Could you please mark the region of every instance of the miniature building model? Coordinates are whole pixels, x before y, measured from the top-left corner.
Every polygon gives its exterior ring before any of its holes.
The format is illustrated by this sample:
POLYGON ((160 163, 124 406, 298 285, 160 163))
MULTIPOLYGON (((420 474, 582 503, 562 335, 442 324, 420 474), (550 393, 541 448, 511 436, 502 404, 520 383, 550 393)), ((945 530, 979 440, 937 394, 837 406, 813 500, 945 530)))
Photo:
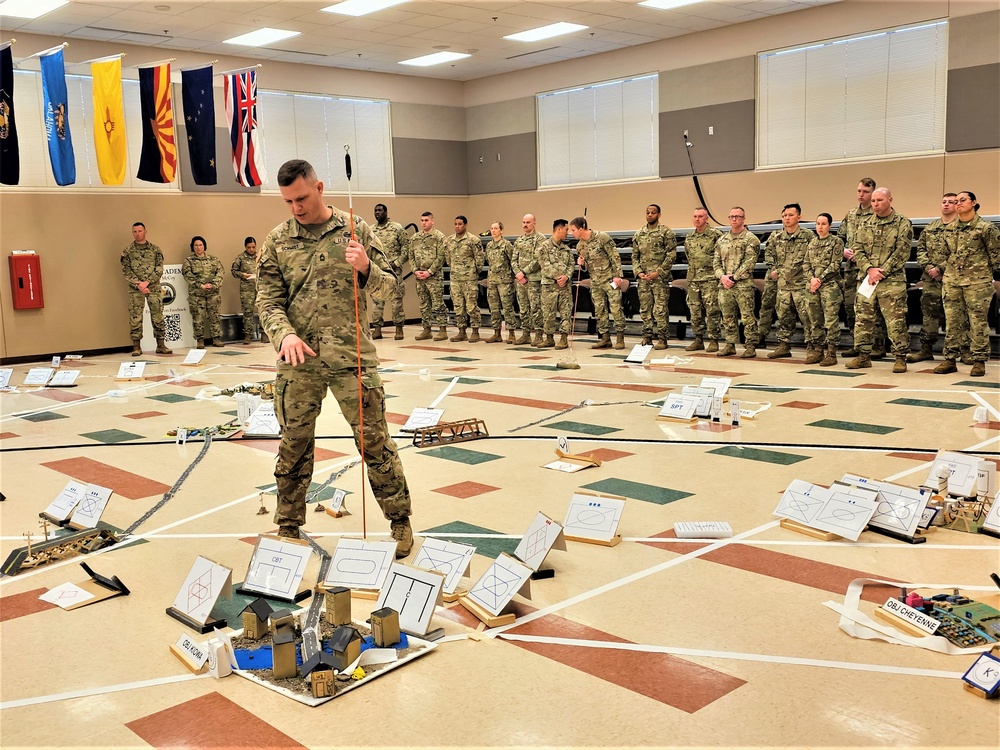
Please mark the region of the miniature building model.
POLYGON ((338 627, 330 639, 329 644, 333 651, 335 669, 341 673, 360 657, 361 637, 357 630, 348 624, 338 627))
POLYGON ((284 678, 295 677, 297 673, 294 627, 294 618, 288 610, 283 609, 271 614, 271 623, 273 632, 272 643, 273 674, 277 678, 284 678))
POLYGON ((370 620, 373 640, 376 647, 390 647, 399 642, 401 637, 398 612, 388 606, 372 612, 370 620))
POLYGON ((266 635, 268 631, 268 621, 271 616, 273 611, 271 607, 264 599, 258 598, 252 602, 243 610, 242 617, 244 631, 243 636, 249 639, 258 640, 266 635))
POLYGON ((343 587, 333 587, 325 594, 326 608, 326 619, 329 624, 335 627, 343 625, 349 625, 352 621, 350 589, 343 587))
POLYGON ((324 668, 313 671, 309 674, 309 678, 313 697, 318 698, 331 697, 334 692, 334 674, 333 670, 324 668))

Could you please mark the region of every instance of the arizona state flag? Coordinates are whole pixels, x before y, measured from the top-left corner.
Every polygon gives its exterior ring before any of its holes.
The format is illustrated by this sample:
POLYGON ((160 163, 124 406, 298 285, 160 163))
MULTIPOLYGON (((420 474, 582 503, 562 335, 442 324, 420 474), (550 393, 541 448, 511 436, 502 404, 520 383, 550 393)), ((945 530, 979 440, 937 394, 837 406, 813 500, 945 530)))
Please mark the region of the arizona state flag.
POLYGON ((199 69, 181 71, 182 79, 182 100, 192 176, 196 185, 217 185, 215 130, 215 115, 213 87, 213 69, 210 65, 199 69))
POLYGON ((74 184, 76 180, 75 156, 70 131, 68 101, 63 53, 61 47, 57 51, 40 57, 43 98, 44 116, 51 166, 56 183, 61 186, 74 184))
POLYGON ((0 50, 0 183, 16 186, 19 182, 19 151, 17 133, 14 115, 13 98, 14 83, 12 53, 9 45, 0 50))
POLYGON ((137 179, 158 183, 169 183, 175 181, 177 160, 170 80, 170 63, 165 63, 156 67, 139 68, 140 99, 143 135, 137 179))
POLYGON ((121 185, 125 179, 126 161, 126 141, 122 94, 121 57, 112 60, 92 62, 94 117, 94 139, 97 162, 102 183, 106 185, 121 185))

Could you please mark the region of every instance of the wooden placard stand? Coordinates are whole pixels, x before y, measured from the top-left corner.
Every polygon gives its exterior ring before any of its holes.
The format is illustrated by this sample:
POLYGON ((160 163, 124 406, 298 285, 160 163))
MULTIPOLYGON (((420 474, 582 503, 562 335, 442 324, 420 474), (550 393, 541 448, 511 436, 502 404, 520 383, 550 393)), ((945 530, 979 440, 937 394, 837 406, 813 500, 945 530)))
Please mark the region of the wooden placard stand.
MULTIPOLYGON (((350 592, 350 596, 354 598, 369 600, 378 600, 379 596, 379 590, 373 589, 361 589, 348 587, 350 592)), ((316 588, 319 593, 326 594, 333 588, 340 588, 339 584, 332 587, 328 587, 322 584, 317 584, 316 588)))
POLYGON ((442 601, 446 603, 453 603, 468 594, 469 588, 461 589, 456 588, 455 592, 449 593, 442 591, 442 601))
POLYGON ((911 544, 921 544, 927 541, 927 537, 919 535, 911 536, 902 533, 893 531, 869 524, 866 528, 866 530, 896 539, 911 544))
POLYGON ((563 537, 569 541, 585 543, 609 547, 614 547, 622 542, 622 538, 620 534, 616 534, 608 540, 600 540, 578 537, 567 534, 563 537))
POLYGON ((841 538, 839 535, 810 527, 802 523, 786 518, 781 518, 779 524, 780 527, 808 536, 824 541, 833 541, 841 538))
POLYGON ((461 596, 458 600, 460 604, 490 628, 504 626, 511 624, 516 620, 516 615, 511 612, 504 613, 500 615, 494 615, 466 596, 461 596))
POLYGON ((572 454, 564 452, 560 448, 556 448, 555 453, 560 459, 570 463, 587 466, 599 467, 603 464, 601 460, 589 454, 572 454))
POLYGON ((917 627, 879 606, 873 611, 873 615, 887 624, 913 637, 923 638, 929 636, 928 632, 917 627))
POLYGON ((228 622, 224 619, 218 620, 209 617, 204 624, 198 622, 184 613, 171 606, 165 609, 166 614, 172 617, 193 630, 201 634, 205 634, 221 628, 227 627, 228 622))

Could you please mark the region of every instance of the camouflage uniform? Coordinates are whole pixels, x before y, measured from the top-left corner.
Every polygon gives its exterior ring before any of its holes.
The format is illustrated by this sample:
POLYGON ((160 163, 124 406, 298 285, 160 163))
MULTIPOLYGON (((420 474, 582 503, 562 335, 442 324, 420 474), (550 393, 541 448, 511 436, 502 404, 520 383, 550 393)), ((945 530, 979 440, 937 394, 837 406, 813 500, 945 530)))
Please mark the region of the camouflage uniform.
MULTIPOLYGON (((360 452, 357 338, 355 322, 354 269, 344 261, 344 248, 350 239, 349 214, 334 208, 331 218, 313 232, 291 219, 275 228, 265 240, 259 265, 257 307, 264 329, 278 352, 285 336, 295 333, 318 355, 295 367, 278 360, 274 400, 275 410, 282 432, 275 471, 278 499, 274 520, 280 527, 305 524, 305 503, 313 472, 316 422, 327 388, 335 395, 360 452)), ((406 519, 410 514, 410 497, 402 465, 384 417, 384 392, 378 370, 378 359, 367 325, 367 295, 359 294, 365 461, 371 489, 387 520, 406 519)), ((357 240, 365 247, 371 263, 367 279, 358 278, 358 286, 384 301, 392 296, 398 282, 376 236, 360 217, 354 217, 357 240)))
MULTIPOLYGON (((847 262, 847 266, 844 272, 844 304, 847 327, 853 333, 855 326, 856 294, 862 278, 858 271, 857 258, 847 262)), ((859 205, 848 212, 838 228, 837 235, 844 243, 845 247, 856 251, 857 233, 859 225, 874 215, 871 207, 864 209, 859 205)), ((886 322, 880 309, 876 305, 876 327, 874 337, 874 348, 882 352, 885 348, 886 330, 886 322)))
POLYGON ((671 268, 676 259, 676 239, 673 231, 665 225, 658 225, 650 230, 648 224, 636 232, 632 240, 632 263, 634 272, 638 278, 639 273, 658 273, 657 278, 652 280, 638 279, 638 292, 643 338, 656 338, 666 343, 669 333, 669 315, 668 308, 671 277, 671 268))
POLYGON ((222 337, 220 312, 221 308, 221 285, 224 274, 223 265, 217 257, 210 255, 199 257, 192 253, 185 260, 182 267, 182 274, 188 285, 188 301, 191 314, 195 339, 213 339, 222 337), (202 288, 202 284, 212 284, 213 289, 207 290, 202 288))
POLYGON ((956 221, 954 247, 947 259, 944 278, 944 306, 946 321, 945 358, 953 362, 958 358, 963 340, 960 324, 952 326, 953 320, 962 320, 963 314, 967 317, 970 352, 973 363, 986 363, 990 354, 988 311, 994 295, 993 272, 1000 267, 1000 231, 990 222, 975 214, 969 222, 956 221))
POLYGON ((443 267, 445 263, 445 235, 437 229, 432 229, 428 232, 419 232, 410 238, 408 249, 409 261, 413 271, 426 270, 432 275, 425 280, 415 279, 415 286, 420 306, 420 313, 423 326, 427 328, 433 325, 442 326, 447 325, 447 311, 443 299, 443 267))
POLYGON ((473 329, 478 329, 481 324, 481 313, 478 303, 479 273, 484 264, 485 256, 481 240, 477 235, 467 231, 463 236, 452 235, 446 240, 445 251, 447 262, 450 268, 450 291, 454 308, 456 325, 461 329, 467 328, 470 324, 473 329))
POLYGON ((509 330, 520 329, 520 319, 515 308, 515 285, 512 265, 513 245, 502 236, 499 240, 491 240, 487 245, 485 251, 488 264, 487 285, 488 300, 492 326, 496 330, 500 330, 502 321, 506 322, 509 330))
POLYGON ((541 296, 541 275, 539 259, 539 248, 546 238, 537 231, 530 234, 523 234, 514 241, 511 267, 515 277, 519 273, 523 273, 528 282, 523 284, 515 282, 515 287, 522 326, 525 332, 541 333, 543 329, 543 322, 541 296))
POLYGON ((239 281, 239 290, 242 310, 244 333, 244 340, 248 342, 257 337, 258 329, 257 321, 255 317, 257 258, 255 254, 251 255, 244 251, 237 256, 231 267, 231 275, 239 281), (243 277, 244 273, 254 276, 248 280, 243 277))
POLYGON ((827 348, 836 347, 839 343, 841 330, 839 316, 843 298, 842 268, 844 244, 840 238, 832 234, 824 238, 815 237, 810 243, 806 253, 805 268, 807 289, 805 297, 809 316, 819 335, 818 344, 827 348), (811 278, 818 278, 821 282, 819 289, 814 293, 808 290, 811 278))
POLYGON ((614 318, 615 330, 617 334, 624 334, 626 322, 621 299, 621 288, 611 288, 612 280, 623 276, 620 256, 613 240, 607 233, 592 230, 590 240, 579 240, 576 250, 586 263, 585 267, 589 274, 591 283, 590 287, 598 333, 602 336, 610 332, 610 317, 614 318))
POLYGON ((569 334, 573 309, 572 294, 572 283, 574 268, 573 250, 564 243, 555 243, 552 239, 548 239, 541 246, 538 253, 541 279, 541 297, 543 316, 543 330, 546 335, 554 335, 557 327, 556 322, 557 314, 561 321, 558 327, 561 334, 569 334), (564 287, 559 287, 556 282, 557 278, 564 275, 569 279, 564 287))
POLYGON ((758 337, 757 324, 754 314, 754 296, 753 271, 758 257, 760 242, 754 234, 744 228, 739 234, 725 233, 720 236, 716 243, 713 259, 714 276, 721 281, 723 276, 733 276, 735 284, 728 289, 719 284, 717 292, 726 342, 734 345, 739 342, 737 311, 743 323, 745 341, 751 346, 755 345, 758 337))
MULTIPOLYGON (((958 219, 956 218, 947 224, 938 219, 925 226, 917 241, 917 259, 922 271, 920 282, 922 287, 921 300, 922 326, 920 336, 921 348, 933 349, 938 339, 941 325, 944 321, 943 294, 943 277, 936 280, 928 276, 928 267, 934 267, 943 275, 948 257, 953 246, 958 219)), ((967 330, 969 321, 966 319, 960 323, 956 322, 956 329, 967 330)))
POLYGON ((688 265, 687 276, 688 285, 687 304, 690 312, 692 329, 696 338, 705 338, 717 342, 721 337, 720 328, 721 314, 718 303, 717 291, 719 284, 714 275, 713 264, 716 241, 723 234, 718 230, 707 225, 703 231, 687 234, 684 245, 688 265))
POLYGON ((806 253, 810 242, 815 238, 815 234, 809 229, 801 227, 794 233, 789 235, 784 229, 772 231, 767 240, 766 251, 772 258, 772 268, 778 271, 777 309, 778 321, 778 342, 787 346, 795 329, 796 312, 803 324, 804 335, 807 345, 815 347, 820 339, 819 327, 809 314, 806 296, 808 292, 808 281, 805 268, 806 253))
POLYGON ((772 329, 776 311, 778 283, 777 279, 771 278, 771 270, 777 270, 773 268, 773 257, 765 247, 764 258, 766 268, 764 280, 764 287, 761 298, 761 306, 759 311, 758 334, 758 345, 763 346, 768 335, 772 329))
POLYGON ((909 338, 906 320, 907 304, 904 266, 910 256, 913 232, 911 221, 894 210, 887 217, 881 218, 873 214, 858 227, 854 249, 859 278, 863 280, 870 268, 880 268, 886 277, 878 283, 870 299, 857 293, 855 303, 855 347, 860 354, 871 354, 876 326, 876 302, 884 317, 893 355, 904 358, 909 350, 909 338))
POLYGON ((134 342, 142 339, 143 310, 144 304, 149 304, 150 316, 155 338, 162 341, 165 337, 166 330, 163 312, 163 292, 160 282, 163 271, 163 254, 155 244, 149 242, 139 245, 134 241, 122 251, 120 259, 123 274, 129 286, 128 300, 130 336, 134 342), (138 284, 144 281, 149 282, 147 296, 138 290, 138 284))
MULTIPOLYGON (((373 232, 379 239, 393 271, 398 280, 398 284, 392 296, 392 321, 397 327, 405 324, 404 301, 405 287, 403 281, 402 267, 408 256, 409 237, 402 225, 396 222, 387 221, 381 224, 376 223, 372 228, 373 232)), ((372 323, 374 327, 381 328, 384 323, 383 315, 386 302, 372 297, 372 323)))

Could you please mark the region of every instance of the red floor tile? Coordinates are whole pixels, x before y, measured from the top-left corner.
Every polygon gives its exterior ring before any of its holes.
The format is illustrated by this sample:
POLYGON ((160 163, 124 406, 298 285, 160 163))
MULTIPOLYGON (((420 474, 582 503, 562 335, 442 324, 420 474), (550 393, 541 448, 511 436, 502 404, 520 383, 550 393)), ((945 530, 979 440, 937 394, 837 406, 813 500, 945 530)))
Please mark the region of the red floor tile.
POLYGON ((123 415, 124 417, 132 419, 142 419, 165 415, 165 413, 157 411, 148 411, 131 414, 123 415))
POLYGON ((173 384, 179 387, 202 387, 210 384, 206 381, 202 381, 183 379, 184 372, 181 372, 178 379, 173 384))
POLYGON ((716 433, 727 432, 734 429, 737 429, 738 426, 725 422, 698 421, 697 423, 691 425, 691 430, 706 431, 716 433))
POLYGON ((463 482, 431 490, 434 492, 462 499, 465 499, 498 490, 500 488, 488 485, 470 481, 463 482))
POLYGON ((68 390, 56 389, 42 389, 44 390, 33 391, 32 394, 33 395, 64 403, 68 403, 86 399, 86 396, 68 390))
POLYGON ((81 481, 95 484, 113 489, 115 493, 126 498, 135 499, 157 495, 161 495, 171 488, 170 486, 89 458, 77 457, 40 464, 41 465, 81 481))
POLYGON ((602 461, 602 462, 611 461, 633 455, 633 453, 606 448, 599 448, 597 449, 588 451, 588 454, 602 461))
POLYGON ((478 368, 472 367, 454 367, 452 368, 446 368, 446 371, 451 372, 462 372, 473 371, 478 368))
POLYGON ((463 393, 452 394, 457 397, 483 401, 536 408, 552 411, 561 411, 576 405, 565 403, 545 401, 481 392, 461 392, 463 393))
MULTIPOLYGON (((276 455, 281 441, 277 439, 245 439, 231 441, 235 444, 257 449, 276 455)), ((318 447, 316 447, 314 453, 314 458, 316 462, 343 457, 347 454, 318 447)))
POLYGON ((1000 430, 1000 421, 987 421, 989 422, 976 423, 973 427, 994 430, 1000 430))
MULTIPOLYGON (((689 713, 693 713, 744 685, 746 681, 713 669, 667 654, 627 651, 615 649, 583 648, 577 646, 511 641, 515 645, 580 671, 689 713)), ((624 639, 554 615, 548 615, 507 631, 513 634, 544 636, 623 643, 631 643, 624 639)))
POLYGON ((691 368, 687 367, 676 367, 673 371, 678 373, 697 374, 709 376, 729 377, 734 378, 741 377, 748 374, 748 373, 691 368))
POLYGON ((442 346, 433 346, 409 345, 399 348, 421 350, 436 352, 453 353, 467 351, 463 348, 453 348, 442 346))
POLYGON ((934 460, 935 454, 929 453, 898 452, 887 453, 888 456, 915 460, 923 462, 934 460))
POLYGON ((257 716, 218 693, 214 692, 130 722, 125 725, 147 744, 155 748, 196 748, 200 750, 234 750, 238 748, 267 748, 271 750, 292 750, 304 747, 257 716))
POLYGON ((387 422, 394 424, 401 425, 405 425, 409 418, 409 416, 404 414, 394 413, 390 412, 386 412, 385 415, 387 422))
POLYGON ((825 406, 827 404, 813 402, 799 401, 793 401, 776 405, 780 407, 809 410, 825 406))
POLYGON ((651 393, 656 394, 671 390, 670 386, 663 386, 636 384, 611 383, 559 376, 550 378, 550 380, 588 386, 638 392, 651 393))
POLYGON ((550 357, 545 355, 535 355, 531 356, 526 356, 521 359, 528 360, 539 360, 550 359, 550 357))
MULTIPOLYGON (((711 543, 701 542, 674 542, 667 544, 661 544, 653 542, 638 542, 640 543, 655 548, 680 554, 687 554, 698 550, 709 545, 711 543)), ((673 529, 671 529, 649 536, 650 539, 676 539, 677 537, 673 529)))
POLYGON ((20 437, 20 435, 16 433, 10 432, 4 432, 0 434, 0 439, 10 439, 20 437))
POLYGON ((36 589, 0 598, 0 623, 34 613, 56 608, 56 605, 41 600, 37 597, 47 592, 47 588, 36 589))

